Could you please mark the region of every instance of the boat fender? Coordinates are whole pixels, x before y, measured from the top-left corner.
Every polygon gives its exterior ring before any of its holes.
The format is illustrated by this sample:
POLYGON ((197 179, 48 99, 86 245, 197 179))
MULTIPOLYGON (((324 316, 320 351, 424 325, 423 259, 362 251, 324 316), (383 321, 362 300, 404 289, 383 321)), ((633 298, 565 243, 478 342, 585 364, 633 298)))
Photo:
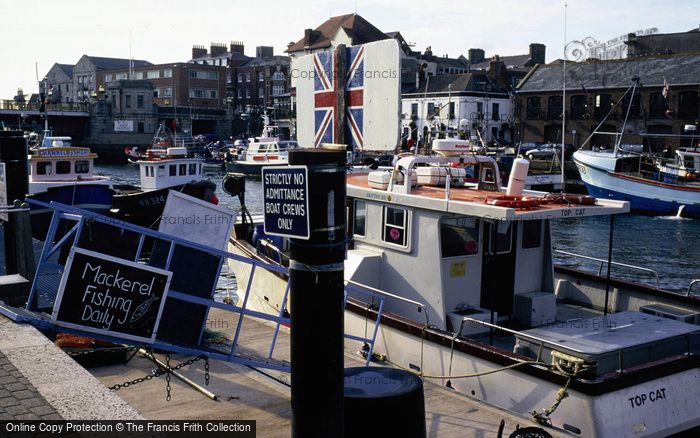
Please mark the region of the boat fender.
POLYGON ((527 196, 513 196, 504 195, 500 196, 487 198, 485 202, 486 204, 496 206, 510 208, 523 209, 534 208, 541 204, 538 198, 527 196))

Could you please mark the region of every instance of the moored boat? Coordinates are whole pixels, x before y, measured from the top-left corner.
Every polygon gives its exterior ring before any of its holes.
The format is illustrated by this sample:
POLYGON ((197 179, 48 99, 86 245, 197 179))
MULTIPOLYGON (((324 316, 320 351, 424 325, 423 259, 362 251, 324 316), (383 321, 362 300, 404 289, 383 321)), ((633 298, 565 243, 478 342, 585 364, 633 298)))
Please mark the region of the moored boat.
MULTIPOLYGON (((49 203, 53 201, 104 214, 111 208, 113 196, 112 182, 109 177, 94 174, 94 159, 98 157, 89 148, 72 146, 71 137, 63 136, 53 136, 50 130, 46 130, 39 144, 30 148, 29 163, 29 191, 27 198, 49 203)), ((49 210, 32 205, 30 213, 34 237, 41 239, 46 235, 51 216, 49 210)))
MULTIPOLYGON (((496 162, 485 156, 461 162, 479 179, 471 184, 443 158, 406 156, 399 159, 391 172, 354 172, 347 176, 349 249, 345 265, 346 283, 385 295, 381 306, 351 292, 345 314, 346 333, 363 339, 375 329, 375 320, 379 320, 377 336, 371 347, 348 339, 345 345, 442 383, 458 391, 581 436, 664 436, 700 425, 694 400, 699 376, 700 299, 660 292, 654 296, 632 295, 618 287, 609 303, 604 287, 593 287, 570 271, 568 279, 555 279, 549 223, 557 219, 621 214, 630 210, 627 202, 583 196, 519 190, 513 181, 510 194, 503 191, 496 162)), ((255 273, 247 300, 248 308, 275 314, 285 310, 286 279, 277 274, 255 273)), ((273 262, 275 253, 284 252, 286 243, 258 243, 259 251, 247 241, 251 232, 238 227, 229 244, 230 251, 273 262)), ((240 290, 246 290, 249 274, 233 260, 228 266, 236 273, 240 290)))
POLYGON ((203 159, 188 157, 186 148, 171 147, 166 149, 165 154, 152 157, 138 161, 140 176, 140 186, 116 185, 112 209, 110 214, 128 222, 147 227, 157 227, 163 211, 169 190, 178 191, 197 198, 214 203, 218 203, 215 193, 216 185, 203 177, 203 159))

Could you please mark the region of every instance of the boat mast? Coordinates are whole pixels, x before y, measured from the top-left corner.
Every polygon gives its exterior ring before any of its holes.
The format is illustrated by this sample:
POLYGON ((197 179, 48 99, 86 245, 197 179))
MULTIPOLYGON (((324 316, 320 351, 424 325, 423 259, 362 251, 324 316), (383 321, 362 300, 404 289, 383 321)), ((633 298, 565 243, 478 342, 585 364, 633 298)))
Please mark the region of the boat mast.
POLYGON ((565 140, 566 132, 565 128, 566 114, 566 49, 567 40, 566 42, 567 32, 567 3, 565 0, 564 5, 564 41, 563 72, 562 99, 562 131, 561 158, 560 162, 561 172, 561 192, 565 192, 565 176, 564 172, 565 152, 565 140))
MULTIPOLYGON (((617 157, 618 152, 628 119, 634 99, 635 93, 639 84, 639 77, 633 78, 633 83, 630 94, 629 103, 621 129, 620 134, 617 138, 614 149, 614 156, 617 157)), ((641 96, 640 99, 641 102, 641 96)))

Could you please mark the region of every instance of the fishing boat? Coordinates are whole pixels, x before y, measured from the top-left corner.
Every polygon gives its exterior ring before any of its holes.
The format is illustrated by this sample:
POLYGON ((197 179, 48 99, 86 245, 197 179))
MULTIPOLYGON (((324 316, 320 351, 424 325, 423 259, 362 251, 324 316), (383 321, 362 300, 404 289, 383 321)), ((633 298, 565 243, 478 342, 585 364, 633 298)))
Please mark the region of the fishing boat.
POLYGON ((255 175, 259 176, 263 166, 283 166, 288 164, 288 151, 299 146, 296 141, 282 141, 275 137, 256 137, 251 138, 246 150, 239 154, 239 158, 226 163, 226 169, 228 173, 250 175, 255 175))
MULTIPOLYGON (((633 211, 648 214, 671 215, 681 214, 686 217, 700 218, 700 181, 697 174, 700 169, 700 148, 685 148, 677 150, 675 158, 670 159, 654 153, 623 146, 621 142, 625 134, 626 118, 612 150, 583 149, 597 131, 593 131, 580 150, 574 153, 573 158, 579 170, 580 175, 590 194, 596 197, 629 201, 633 211)), ((633 95, 638 86, 637 79, 627 92, 633 95)), ((653 137, 653 134, 642 134, 643 137, 653 137)))
MULTIPOLYGON (((390 171, 354 171, 347 175, 348 234, 349 244, 345 265, 345 283, 383 296, 381 303, 351 290, 345 312, 346 347, 376 361, 417 373, 469 396, 536 419, 540 423, 578 436, 595 437, 665 436, 700 425, 696 401, 700 370, 700 299, 647 288, 569 269, 555 269, 549 224, 555 220, 598 216, 609 217, 629 211, 629 202, 579 195, 522 190, 527 164, 517 160, 507 187, 502 187, 497 162, 489 156, 462 157, 457 166, 446 157, 403 156, 390 171), (476 182, 466 182, 466 174, 476 175, 476 182)), ((229 259, 229 270, 236 273, 239 290, 250 290, 244 298, 248 308, 271 314, 289 314, 286 276, 257 270, 252 276, 250 267, 229 259)), ((286 241, 269 239, 251 226, 252 217, 236 226, 228 251, 270 263, 288 264, 286 241)))
POLYGON ((115 194, 110 215, 134 224, 152 228, 157 227, 163 211, 169 190, 177 191, 218 205, 218 199, 215 194, 216 185, 203 177, 203 159, 190 157, 186 148, 182 147, 170 147, 161 155, 154 155, 138 161, 140 180, 140 186, 122 185, 114 185, 115 194))
MULTIPOLYGON (((112 181, 108 176, 94 175, 94 159, 98 157, 87 147, 74 147, 70 136, 54 136, 50 130, 46 129, 41 137, 35 136, 37 143, 30 146, 29 169, 28 198, 48 203, 54 201, 103 214, 111 208, 113 198, 112 181)), ((33 205, 30 213, 34 237, 42 239, 46 234, 52 214, 46 209, 33 205)))
POLYGON ((146 160, 166 156, 168 148, 177 147, 186 149, 188 155, 200 154, 204 152, 206 143, 203 139, 204 137, 179 136, 174 135, 164 122, 160 124, 153 137, 151 142, 144 152, 139 146, 125 147, 124 151, 128 161, 133 164, 135 164, 142 160, 146 160))

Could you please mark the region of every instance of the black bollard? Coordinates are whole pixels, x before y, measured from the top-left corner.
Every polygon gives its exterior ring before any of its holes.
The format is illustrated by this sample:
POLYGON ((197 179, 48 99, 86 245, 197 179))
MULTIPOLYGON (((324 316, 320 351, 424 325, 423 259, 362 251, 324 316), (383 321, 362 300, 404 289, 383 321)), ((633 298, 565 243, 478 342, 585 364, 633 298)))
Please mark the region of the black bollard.
MULTIPOLYGON (((6 193, 7 205, 13 205, 13 200, 24 200, 28 190, 28 154, 26 142, 22 131, 0 131, 0 162, 5 163, 6 193)), ((3 223, 4 232, 6 269, 6 274, 14 274, 18 273, 16 234, 16 219, 12 213, 8 215, 8 221, 3 223)))
POLYGON ((344 361, 343 352, 344 320, 343 307, 344 285, 344 257, 346 244, 345 181, 346 152, 342 150, 304 149, 289 151, 289 161, 290 165, 306 165, 308 169, 308 193, 310 240, 291 239, 290 248, 291 369, 292 436, 296 438, 323 437, 343 437, 343 377, 344 361))

